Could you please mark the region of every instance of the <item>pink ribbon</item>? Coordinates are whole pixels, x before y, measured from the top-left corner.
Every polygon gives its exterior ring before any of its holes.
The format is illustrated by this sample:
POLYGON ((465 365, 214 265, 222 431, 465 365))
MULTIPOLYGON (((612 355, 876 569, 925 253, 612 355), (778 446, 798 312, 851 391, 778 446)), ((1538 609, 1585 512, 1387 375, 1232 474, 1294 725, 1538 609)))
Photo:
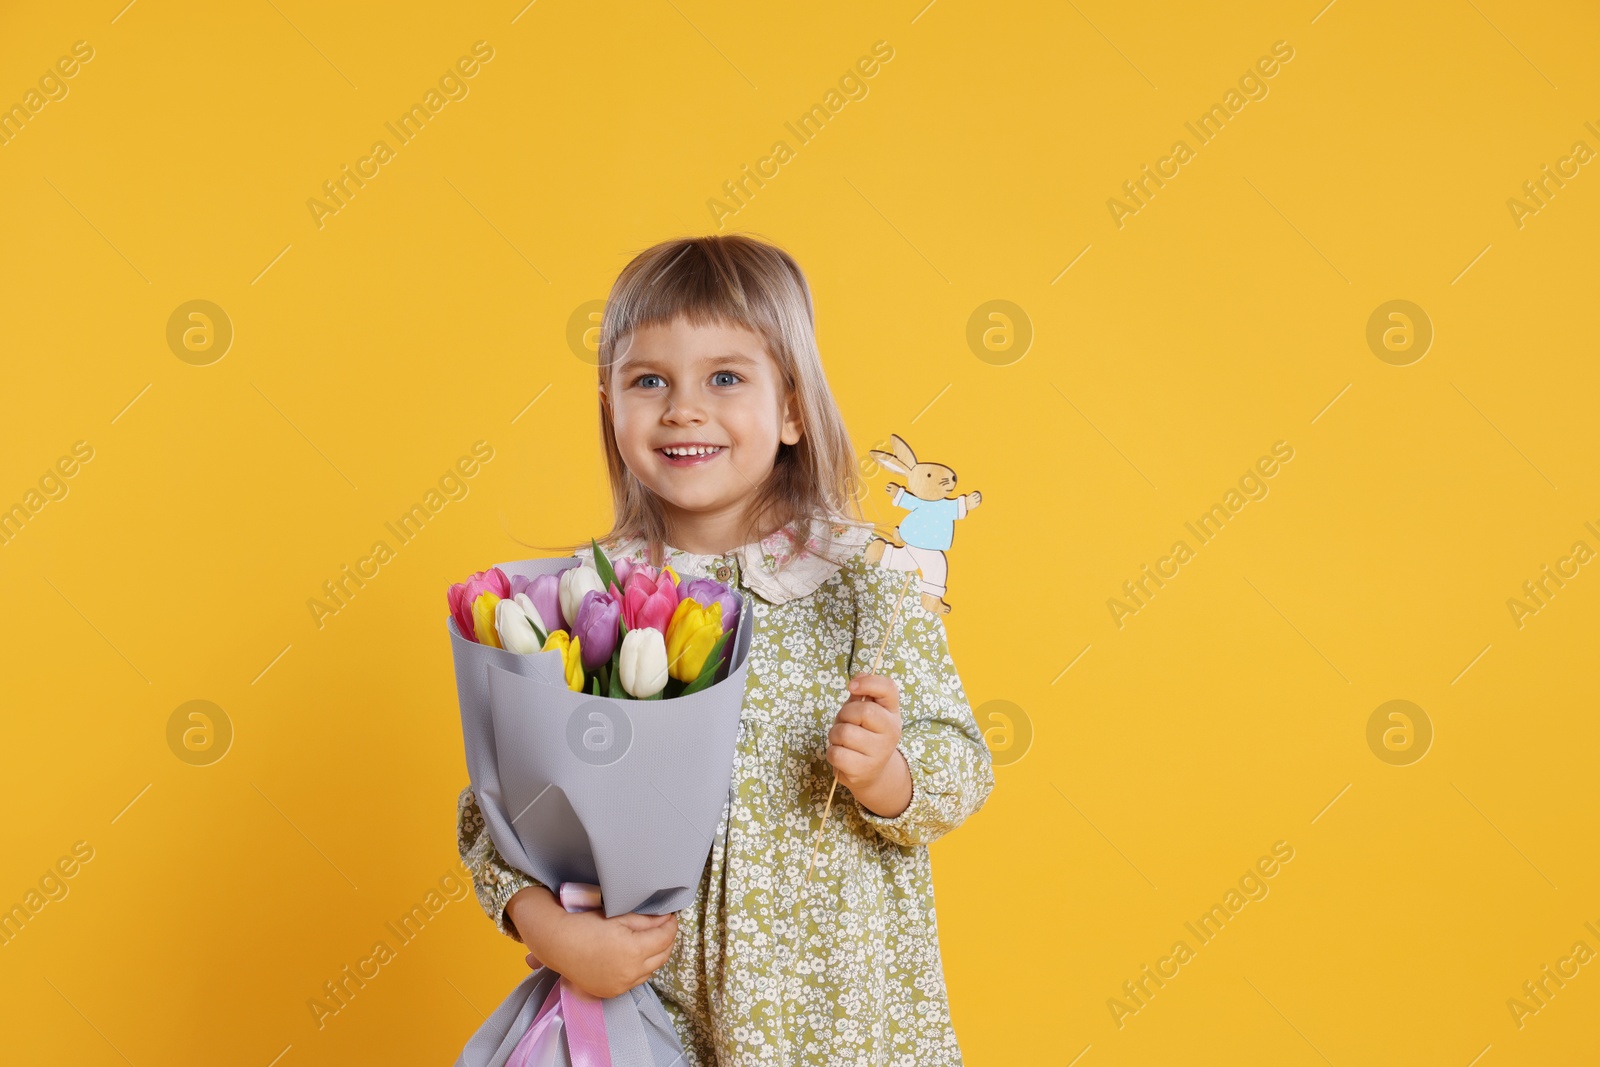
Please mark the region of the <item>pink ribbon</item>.
MULTIPOLYGON (((612 1067, 601 999, 582 991, 562 976, 551 988, 532 1025, 519 1041, 507 1062, 507 1067, 544 1067, 558 1062, 563 1033, 572 1067, 612 1067)), ((599 909, 601 905, 600 886, 586 883, 562 883, 557 894, 565 910, 570 913, 599 909)))

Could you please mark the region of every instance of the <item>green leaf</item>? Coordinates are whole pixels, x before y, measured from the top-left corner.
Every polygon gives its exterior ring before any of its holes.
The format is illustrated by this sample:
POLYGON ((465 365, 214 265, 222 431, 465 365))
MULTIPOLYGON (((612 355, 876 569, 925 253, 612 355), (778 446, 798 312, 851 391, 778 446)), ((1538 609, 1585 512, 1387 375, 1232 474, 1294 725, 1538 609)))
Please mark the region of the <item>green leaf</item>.
POLYGON ((591 540, 597 573, 602 581, 604 587, 607 591, 616 581, 615 572, 606 556, 599 548, 596 540, 592 538, 591 540))
POLYGON ((732 631, 724 631, 710 650, 699 674, 692 682, 688 684, 680 695, 688 695, 708 687, 713 681, 723 662, 722 653, 732 631))
POLYGON ((699 676, 695 679, 697 683, 715 676, 717 670, 723 661, 723 654, 732 635, 732 631, 724 631, 718 638, 709 652, 707 658, 708 662, 703 665, 699 676), (715 663, 709 662, 713 660, 717 661, 715 663))
POLYGON ((721 667, 723 661, 719 658, 713 662, 708 656, 707 665, 713 669, 704 673, 692 682, 687 684, 680 695, 684 696, 701 691, 711 685, 717 669, 721 667))
POLYGON ((600 680, 598 674, 597 674, 592 677, 592 695, 599 696, 600 695, 600 680))
POLYGON ((622 686, 620 679, 620 664, 611 664, 609 671, 609 684, 607 694, 611 699, 626 699, 630 696, 622 686))

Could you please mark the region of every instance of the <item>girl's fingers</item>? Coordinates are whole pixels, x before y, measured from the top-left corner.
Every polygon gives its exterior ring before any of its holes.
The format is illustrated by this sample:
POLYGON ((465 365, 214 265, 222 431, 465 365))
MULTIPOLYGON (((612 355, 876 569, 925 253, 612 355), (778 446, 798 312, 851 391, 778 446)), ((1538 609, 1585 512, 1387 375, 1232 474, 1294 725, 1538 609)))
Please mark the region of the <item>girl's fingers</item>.
POLYGON ((855 724, 839 723, 831 727, 827 736, 828 741, 835 746, 858 752, 867 756, 875 756, 894 744, 889 734, 869 730, 855 724))
POLYGON ((890 711, 898 714, 900 710, 898 689, 894 682, 886 676, 862 673, 855 676, 850 683, 850 692, 852 697, 857 699, 866 698, 875 701, 890 711))
POLYGON ((843 706, 836 718, 836 722, 855 724, 875 733, 882 734, 892 734, 899 723, 899 713, 870 700, 853 700, 843 706))
POLYGON ((836 746, 829 746, 825 754, 826 758, 840 776, 847 779, 865 773, 870 758, 853 750, 836 746))
POLYGON ((831 746, 865 752, 864 745, 868 744, 872 735, 860 726, 848 723, 837 723, 828 730, 827 739, 831 746))
POLYGON ((867 722, 873 702, 852 700, 842 706, 836 717, 836 722, 863 725, 867 722))
POLYGON ((838 709, 837 719, 849 723, 856 723, 869 729, 881 729, 888 723, 899 720, 899 713, 875 701, 858 701, 854 699, 838 709))
POLYGON ((676 926, 668 926, 649 931, 646 936, 651 940, 646 944, 646 950, 654 954, 668 955, 675 941, 676 933, 676 926))

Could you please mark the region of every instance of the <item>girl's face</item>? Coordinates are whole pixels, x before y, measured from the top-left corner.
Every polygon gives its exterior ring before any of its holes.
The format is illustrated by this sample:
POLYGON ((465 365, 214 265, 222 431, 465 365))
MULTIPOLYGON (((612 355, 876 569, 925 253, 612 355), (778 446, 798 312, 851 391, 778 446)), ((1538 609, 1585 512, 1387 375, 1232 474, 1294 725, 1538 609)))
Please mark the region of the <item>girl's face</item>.
POLYGON ((632 474, 664 501, 676 546, 691 552, 719 552, 737 546, 746 503, 771 474, 780 443, 796 444, 803 433, 778 367, 759 335, 735 324, 694 326, 682 318, 637 329, 619 345, 620 355, 602 392, 622 459, 632 474), (665 451, 695 447, 704 454, 675 456, 665 451))

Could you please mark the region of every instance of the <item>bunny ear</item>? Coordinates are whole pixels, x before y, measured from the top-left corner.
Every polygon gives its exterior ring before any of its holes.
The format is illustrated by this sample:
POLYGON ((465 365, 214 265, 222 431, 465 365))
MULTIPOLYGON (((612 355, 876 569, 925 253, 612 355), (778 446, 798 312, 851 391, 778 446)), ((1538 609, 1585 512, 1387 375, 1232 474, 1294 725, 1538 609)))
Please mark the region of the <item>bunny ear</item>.
POLYGON ((891 433, 891 440, 895 453, 908 469, 917 465, 915 454, 908 443, 898 435, 891 433))
POLYGON ((871 450, 868 455, 883 468, 899 473, 909 475, 911 469, 903 464, 897 456, 880 450, 871 450))

